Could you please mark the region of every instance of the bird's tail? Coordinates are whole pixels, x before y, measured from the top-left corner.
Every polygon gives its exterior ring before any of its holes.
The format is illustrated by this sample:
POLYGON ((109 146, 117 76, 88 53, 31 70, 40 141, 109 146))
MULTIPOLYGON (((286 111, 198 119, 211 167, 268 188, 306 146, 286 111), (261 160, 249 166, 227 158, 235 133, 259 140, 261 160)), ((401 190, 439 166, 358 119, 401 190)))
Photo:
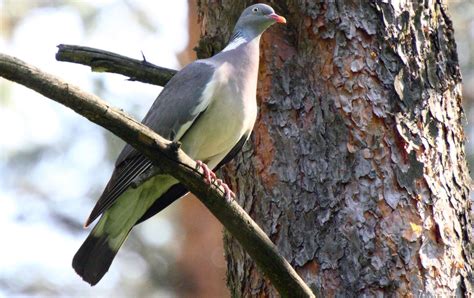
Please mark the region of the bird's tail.
MULTIPOLYGON (((145 182, 138 188, 130 188, 122 194, 112 206, 103 213, 99 221, 74 257, 72 265, 76 272, 87 282, 93 285, 98 283, 108 270, 115 256, 126 239, 134 225, 140 222, 143 217, 147 218, 159 211, 171 203, 176 198, 164 198, 163 203, 153 204, 157 200, 161 201, 161 197, 174 185, 179 181, 170 176, 164 175, 158 175, 145 182), (146 213, 149 208, 151 213, 146 213)), ((182 195, 181 192, 175 194, 182 195)))
POLYGON ((131 228, 121 232, 117 235, 112 235, 104 231, 102 227, 105 221, 101 219, 76 253, 73 259, 72 265, 77 274, 81 276, 83 280, 87 282, 92 286, 98 283, 108 270, 114 258, 130 232, 131 228))

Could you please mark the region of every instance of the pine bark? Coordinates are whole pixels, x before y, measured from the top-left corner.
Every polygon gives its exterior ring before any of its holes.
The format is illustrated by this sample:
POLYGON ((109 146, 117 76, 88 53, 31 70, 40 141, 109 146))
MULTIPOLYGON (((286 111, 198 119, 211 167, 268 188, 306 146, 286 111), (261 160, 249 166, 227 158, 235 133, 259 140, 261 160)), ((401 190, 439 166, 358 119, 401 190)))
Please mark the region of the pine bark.
MULTIPOLYGON (((452 25, 444 1, 403 1, 392 4, 379 1, 342 1, 321 3, 309 0, 288 0, 269 3, 289 21, 287 26, 274 26, 263 35, 258 90, 259 117, 250 141, 234 162, 223 171, 237 194, 237 200, 265 231, 318 296, 404 295, 473 296, 474 235, 472 203, 469 199, 470 178, 464 150, 461 80, 452 25)), ((218 52, 229 38, 233 25, 248 1, 223 1, 198 1, 201 40, 197 51, 200 58, 218 52)), ((226 235, 225 241, 228 270, 227 280, 232 296, 277 296, 275 291, 234 239, 226 235)))

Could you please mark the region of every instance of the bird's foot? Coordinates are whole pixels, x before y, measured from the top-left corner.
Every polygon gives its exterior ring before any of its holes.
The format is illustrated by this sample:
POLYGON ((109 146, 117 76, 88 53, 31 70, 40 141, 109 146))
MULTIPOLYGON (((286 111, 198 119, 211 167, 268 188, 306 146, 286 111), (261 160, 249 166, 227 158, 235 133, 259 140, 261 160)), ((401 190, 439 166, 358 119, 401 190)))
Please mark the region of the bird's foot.
POLYGON ((221 186, 224 190, 225 197, 227 202, 233 201, 231 200, 236 197, 235 194, 230 188, 222 179, 218 179, 216 175, 206 164, 199 160, 197 160, 196 163, 196 168, 198 171, 201 167, 203 172, 205 183, 210 184, 214 182, 217 186, 221 186))
POLYGON ((197 167, 195 167, 199 170, 201 167, 203 172, 205 182, 208 184, 211 184, 215 179, 216 181, 217 177, 215 173, 210 169, 209 168, 206 164, 199 160, 197 160, 196 163, 197 167))
POLYGON ((236 195, 235 194, 230 188, 223 180, 219 179, 218 179, 215 181, 218 186, 222 186, 223 187, 226 200, 226 201, 230 203, 234 198, 235 200, 236 195))

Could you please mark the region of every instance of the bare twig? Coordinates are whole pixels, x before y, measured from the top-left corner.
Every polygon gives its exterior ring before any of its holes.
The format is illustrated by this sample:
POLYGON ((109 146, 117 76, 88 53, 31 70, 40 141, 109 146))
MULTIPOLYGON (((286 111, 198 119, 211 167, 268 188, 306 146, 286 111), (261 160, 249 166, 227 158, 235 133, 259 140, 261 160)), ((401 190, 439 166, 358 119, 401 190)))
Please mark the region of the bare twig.
POLYGON ((58 46, 58 51, 55 58, 59 61, 71 62, 90 66, 92 71, 101 72, 108 72, 120 74, 127 76, 131 81, 139 81, 160 86, 164 86, 177 71, 157 66, 147 61, 144 57, 142 61, 126 57, 115 53, 88 47, 62 44, 58 46))
POLYGON ((313 293, 297 274, 287 261, 279 254, 275 246, 267 236, 241 207, 234 201, 226 202, 222 188, 210 187, 204 183, 201 174, 195 170, 196 163, 181 150, 177 144, 164 139, 150 129, 119 110, 110 106, 96 96, 85 92, 16 58, 0 53, 0 76, 23 85, 72 109, 97 124, 109 130, 133 146, 145 155, 165 172, 175 177, 197 196, 225 227, 239 242, 273 284, 283 297, 314 297, 313 293))

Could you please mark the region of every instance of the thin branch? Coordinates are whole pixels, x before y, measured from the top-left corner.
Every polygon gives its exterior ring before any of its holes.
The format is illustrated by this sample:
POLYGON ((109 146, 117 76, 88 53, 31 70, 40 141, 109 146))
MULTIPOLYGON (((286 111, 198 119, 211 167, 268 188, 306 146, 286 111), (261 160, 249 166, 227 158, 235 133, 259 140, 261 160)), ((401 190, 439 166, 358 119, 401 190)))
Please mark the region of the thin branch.
POLYGON ((176 72, 176 70, 174 70, 157 66, 147 61, 144 56, 142 61, 126 57, 115 53, 88 47, 62 44, 58 46, 58 51, 55 58, 59 61, 71 62, 90 66, 92 71, 99 72, 108 72, 120 74, 127 76, 132 81, 140 81, 146 83, 163 86, 167 83, 176 72))
POLYGON ((85 92, 16 58, 0 53, 0 76, 23 85, 35 91, 72 109, 97 124, 109 130, 140 151, 165 172, 175 177, 200 199, 204 204, 225 227, 239 242, 273 284, 283 297, 315 297, 310 289, 297 274, 291 266, 278 252, 275 246, 267 236, 250 217, 235 201, 226 202, 223 189, 216 186, 210 187, 203 182, 202 173, 195 170, 197 164, 179 148, 179 144, 168 141, 157 134, 150 129, 119 110, 110 106, 96 96, 85 92))

